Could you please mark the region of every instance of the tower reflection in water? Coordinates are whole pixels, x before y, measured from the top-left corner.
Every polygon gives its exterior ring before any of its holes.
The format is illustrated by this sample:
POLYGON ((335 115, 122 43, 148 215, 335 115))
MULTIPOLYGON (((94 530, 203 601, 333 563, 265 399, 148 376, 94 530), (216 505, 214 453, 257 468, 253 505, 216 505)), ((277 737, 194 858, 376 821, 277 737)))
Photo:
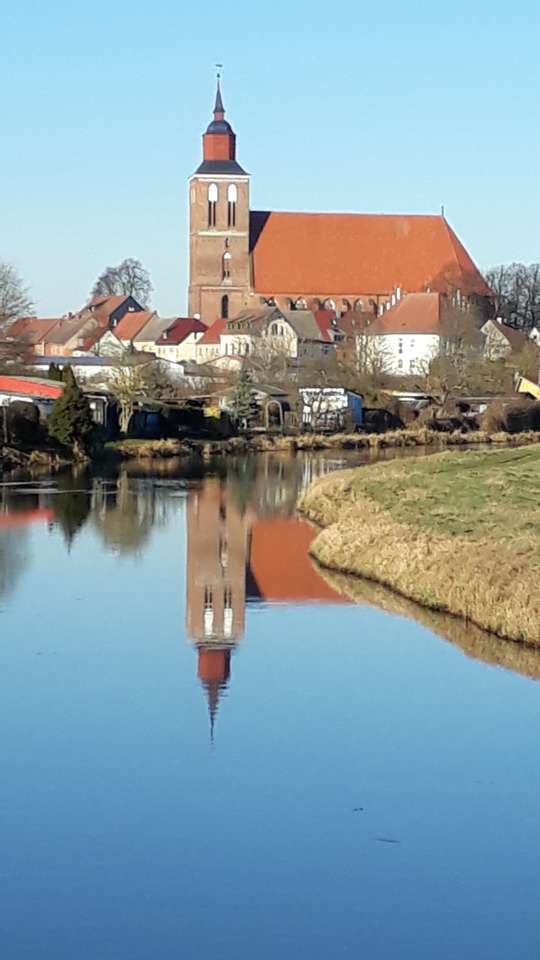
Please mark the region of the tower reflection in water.
POLYGON ((234 502, 230 489, 216 480, 208 480, 201 488, 190 493, 187 504, 187 631, 198 652, 198 676, 206 691, 210 718, 210 735, 213 742, 215 721, 221 694, 226 689, 230 676, 231 652, 244 635, 246 592, 246 566, 249 519, 247 512, 242 514, 234 502))
POLYGON ((249 497, 240 496, 238 486, 228 478, 227 482, 208 478, 198 489, 190 491, 187 501, 187 632, 198 653, 198 677, 206 692, 210 719, 210 735, 212 742, 221 695, 227 690, 231 674, 231 654, 244 636, 246 603, 263 601, 295 604, 313 602, 348 603, 321 578, 307 553, 315 534, 313 527, 293 516, 298 489, 288 484, 290 502, 268 503, 268 487, 260 482, 260 472, 249 497))

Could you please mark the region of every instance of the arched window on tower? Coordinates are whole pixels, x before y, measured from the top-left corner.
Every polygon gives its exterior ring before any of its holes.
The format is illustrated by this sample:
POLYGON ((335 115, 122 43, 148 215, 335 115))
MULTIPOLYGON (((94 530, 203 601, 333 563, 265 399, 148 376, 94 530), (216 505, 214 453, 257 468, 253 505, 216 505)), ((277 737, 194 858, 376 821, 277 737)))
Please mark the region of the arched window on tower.
POLYGON ((231 276, 231 263, 232 257, 229 251, 225 251, 223 255, 222 262, 222 280, 229 280, 231 276))
POLYGON ((335 311, 336 307, 334 299, 328 298, 323 301, 324 302, 323 306, 325 310, 331 311, 335 311))
POLYGON ((208 227, 216 227, 216 210, 218 198, 218 188, 216 184, 213 183, 209 185, 208 192, 208 227))
POLYGON ((224 295, 221 299, 221 315, 223 319, 228 319, 229 315, 229 299, 228 295, 224 295))
POLYGON ((236 184, 229 184, 227 193, 228 205, 228 227, 233 229, 236 225, 236 214, 237 196, 238 194, 236 184))

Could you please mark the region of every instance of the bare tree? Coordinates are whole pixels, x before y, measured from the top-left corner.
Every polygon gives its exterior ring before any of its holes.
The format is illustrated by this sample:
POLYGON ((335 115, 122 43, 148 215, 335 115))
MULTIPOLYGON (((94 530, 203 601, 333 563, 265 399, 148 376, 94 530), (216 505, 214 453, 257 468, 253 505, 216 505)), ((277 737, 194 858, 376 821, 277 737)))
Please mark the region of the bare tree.
POLYGON ((540 263, 534 263, 527 265, 520 263, 513 263, 508 265, 500 265, 489 270, 486 276, 487 281, 494 294, 496 311, 499 316, 508 324, 518 329, 529 331, 535 326, 540 326, 540 263))
POLYGON ((103 296, 119 295, 132 296, 142 307, 147 307, 150 301, 151 292, 153 288, 149 274, 138 259, 128 258, 116 266, 108 266, 98 278, 92 289, 92 297, 103 296))
POLYGON ((0 261, 0 365, 8 364, 11 368, 15 364, 24 364, 27 358, 28 352, 27 344, 22 340, 16 340, 10 337, 10 329, 16 319, 32 311, 33 305, 29 292, 14 267, 7 263, 0 261))
POLYGON ((135 363, 128 364, 124 362, 115 368, 110 379, 110 387, 119 405, 119 423, 121 432, 127 434, 131 418, 137 402, 143 399, 146 393, 143 365, 135 363))
POLYGON ((23 283, 15 268, 10 264, 0 261, 0 333, 4 332, 10 323, 19 317, 30 313, 33 308, 32 301, 28 290, 23 283))

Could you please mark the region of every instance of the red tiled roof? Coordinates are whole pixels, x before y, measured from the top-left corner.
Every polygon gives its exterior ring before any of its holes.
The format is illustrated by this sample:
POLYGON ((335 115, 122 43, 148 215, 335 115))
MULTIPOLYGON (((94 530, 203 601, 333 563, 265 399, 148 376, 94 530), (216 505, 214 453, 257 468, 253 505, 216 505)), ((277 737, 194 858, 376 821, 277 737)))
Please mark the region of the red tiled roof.
POLYGON ((253 212, 251 218, 254 290, 262 294, 342 295, 391 294, 398 286, 413 293, 430 288, 445 292, 450 284, 466 294, 490 295, 490 291, 476 266, 444 217, 428 215, 392 215, 253 212))
POLYGON ((138 311, 136 312, 127 312, 112 331, 119 340, 130 341, 142 331, 144 327, 154 316, 154 311, 138 311))
POLYGON ((207 325, 197 318, 187 318, 179 317, 172 323, 156 341, 156 345, 177 345, 183 342, 191 333, 205 333, 208 329, 207 325))
POLYGON ((63 392, 64 388, 64 384, 51 381, 49 383, 38 378, 31 378, 20 376, 4 376, 0 375, 0 391, 25 396, 44 399, 51 399, 56 400, 63 392))
POLYGON ((200 339, 197 345, 214 344, 219 344, 221 334, 225 332, 225 327, 228 322, 228 318, 218 318, 206 331, 200 339))
POLYGON ((59 322, 60 318, 23 317, 16 320, 7 332, 7 336, 33 345, 41 341, 52 329, 55 325, 59 322))
POLYGON ((332 342, 332 338, 329 332, 329 330, 332 325, 332 320, 335 320, 336 316, 335 311, 325 310, 321 310, 317 311, 313 311, 315 321, 321 333, 322 339, 323 341, 332 342))
POLYGON ((123 294, 121 295, 99 296, 92 298, 88 305, 89 308, 94 308, 94 312, 100 311, 109 315, 128 298, 128 295, 123 294))
POLYGON ((370 335, 398 334, 402 333, 411 334, 441 334, 441 296, 437 293, 415 293, 406 295, 393 307, 386 311, 380 316, 374 319, 365 332, 370 335))

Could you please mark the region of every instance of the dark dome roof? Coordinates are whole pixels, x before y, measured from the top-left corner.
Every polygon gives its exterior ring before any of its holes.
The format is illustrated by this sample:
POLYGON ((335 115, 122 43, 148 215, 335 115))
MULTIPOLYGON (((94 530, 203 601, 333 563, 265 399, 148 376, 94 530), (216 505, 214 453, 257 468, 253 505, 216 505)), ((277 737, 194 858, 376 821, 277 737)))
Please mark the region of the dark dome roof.
POLYGON ((231 125, 225 120, 213 120, 209 125, 205 133, 212 134, 232 134, 233 132, 231 125))

